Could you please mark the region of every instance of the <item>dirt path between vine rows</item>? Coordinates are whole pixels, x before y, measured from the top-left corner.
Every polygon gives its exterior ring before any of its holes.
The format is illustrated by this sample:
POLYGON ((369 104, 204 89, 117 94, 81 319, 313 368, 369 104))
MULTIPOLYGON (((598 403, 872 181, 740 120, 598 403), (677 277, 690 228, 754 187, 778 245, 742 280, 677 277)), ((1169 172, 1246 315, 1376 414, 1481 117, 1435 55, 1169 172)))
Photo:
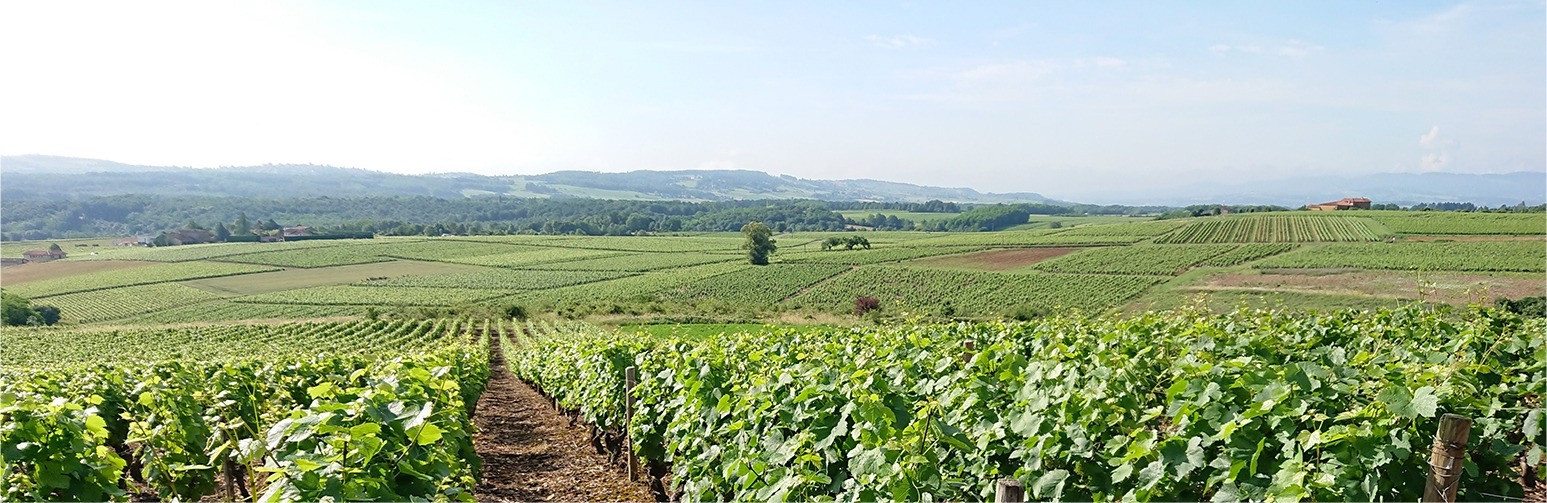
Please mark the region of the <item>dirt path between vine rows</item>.
POLYGON ((474 419, 479 431, 475 438, 475 450, 482 460, 482 480, 476 490, 478 501, 654 501, 644 483, 630 483, 623 468, 609 464, 605 455, 596 454, 582 428, 569 428, 569 420, 553 411, 547 398, 513 376, 506 367, 504 357, 497 344, 491 344, 491 375, 487 388, 479 399, 474 419))

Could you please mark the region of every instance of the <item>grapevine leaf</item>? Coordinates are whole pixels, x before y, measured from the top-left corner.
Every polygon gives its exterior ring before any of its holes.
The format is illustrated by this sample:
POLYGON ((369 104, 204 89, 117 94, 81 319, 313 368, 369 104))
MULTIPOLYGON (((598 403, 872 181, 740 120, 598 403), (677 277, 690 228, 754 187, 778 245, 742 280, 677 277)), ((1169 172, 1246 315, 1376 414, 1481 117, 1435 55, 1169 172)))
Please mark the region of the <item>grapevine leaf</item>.
POLYGON ((1062 493, 1065 481, 1069 475, 1068 471, 1061 469, 1057 469, 1048 472, 1037 478, 1033 485, 1033 496, 1040 499, 1051 499, 1056 500, 1060 498, 1062 493))

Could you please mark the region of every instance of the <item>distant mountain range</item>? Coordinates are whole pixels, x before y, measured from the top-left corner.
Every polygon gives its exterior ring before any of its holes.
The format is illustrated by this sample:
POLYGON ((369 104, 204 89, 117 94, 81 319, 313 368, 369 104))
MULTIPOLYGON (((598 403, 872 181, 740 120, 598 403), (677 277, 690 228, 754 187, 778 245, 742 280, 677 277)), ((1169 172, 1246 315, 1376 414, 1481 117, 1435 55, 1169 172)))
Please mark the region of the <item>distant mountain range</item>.
MULTIPOLYGON (((1070 204, 1035 193, 986 193, 967 188, 945 188, 876 180, 814 180, 742 170, 637 171, 622 173, 563 171, 531 176, 492 176, 462 173, 407 175, 316 165, 272 165, 212 168, 141 166, 102 160, 36 155, 0 156, 0 198, 19 200, 66 200, 123 194, 188 195, 255 197, 345 197, 418 195, 450 198, 486 196, 709 201, 765 199, 811 199, 835 201, 921 202, 934 199, 965 203, 1031 203, 1070 204)), ((1524 202, 1530 206, 1547 202, 1547 172, 1518 172, 1503 174, 1469 174, 1441 173, 1298 177, 1248 184, 1199 183, 1179 188, 1147 192, 1107 193, 1093 199, 1104 204, 1129 204, 1181 206, 1196 204, 1276 204, 1290 207, 1354 196, 1367 197, 1379 203, 1469 202, 1492 206, 1524 202)))
POLYGON ((711 201, 765 199, 810 199, 840 201, 922 202, 932 200, 973 203, 1057 203, 1037 193, 983 193, 967 188, 944 188, 875 180, 814 180, 741 170, 638 171, 620 173, 565 171, 529 176, 491 176, 463 173, 408 175, 316 165, 274 165, 210 168, 140 166, 100 160, 34 155, 0 157, 0 197, 11 199, 78 199, 104 195, 133 194, 269 197, 318 196, 341 197, 407 195, 424 195, 444 198, 494 196, 553 198, 564 197, 617 199, 711 201))
POLYGON ((1301 176, 1249 183, 1197 183, 1175 188, 1143 192, 1129 192, 1108 194, 1098 198, 1100 203, 1141 205, 1146 204, 1175 205, 1211 204, 1270 204, 1292 207, 1350 197, 1366 197, 1377 203, 1392 203, 1408 206, 1418 203, 1465 202, 1496 207, 1521 203, 1536 205, 1547 202, 1547 172, 1522 172, 1500 174, 1420 173, 1392 173, 1340 176, 1301 176))

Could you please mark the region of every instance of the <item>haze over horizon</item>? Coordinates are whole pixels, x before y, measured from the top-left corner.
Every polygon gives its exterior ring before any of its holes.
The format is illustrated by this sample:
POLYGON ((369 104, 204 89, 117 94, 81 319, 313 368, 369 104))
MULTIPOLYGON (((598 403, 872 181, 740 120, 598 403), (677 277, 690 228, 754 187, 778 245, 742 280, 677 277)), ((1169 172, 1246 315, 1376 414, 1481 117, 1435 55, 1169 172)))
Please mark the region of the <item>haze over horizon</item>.
POLYGON ((1542 2, 1411 2, 1392 5, 1333 3, 1182 6, 1141 3, 924 5, 909 3, 734 5, 682 2, 666 6, 608 2, 549 4, 480 3, 346 2, 9 3, 0 8, 0 45, 26 49, 0 52, 0 63, 13 77, 0 81, 0 152, 97 158, 136 164, 198 166, 312 163, 403 173, 537 174, 559 170, 746 169, 816 179, 867 178, 995 192, 1034 192, 1076 199, 1104 191, 1158 189, 1202 181, 1245 182, 1297 175, 1439 172, 1499 173, 1547 170, 1547 33, 1542 2))

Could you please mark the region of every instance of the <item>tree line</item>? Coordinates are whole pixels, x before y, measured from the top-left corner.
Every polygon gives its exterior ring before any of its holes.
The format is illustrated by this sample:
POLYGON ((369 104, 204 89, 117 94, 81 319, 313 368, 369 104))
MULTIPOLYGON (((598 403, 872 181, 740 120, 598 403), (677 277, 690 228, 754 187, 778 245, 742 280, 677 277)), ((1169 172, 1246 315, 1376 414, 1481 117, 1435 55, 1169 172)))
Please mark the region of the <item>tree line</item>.
POLYGON ((761 221, 777 232, 843 230, 845 219, 818 200, 727 201, 723 202, 637 201, 586 199, 534 199, 499 197, 452 199, 398 196, 346 198, 314 197, 290 198, 184 197, 140 195, 100 197, 74 201, 2 200, 0 206, 5 218, 2 239, 30 240, 121 235, 154 235, 174 230, 205 229, 216 231, 224 225, 231 234, 240 234, 234 222, 244 214, 266 224, 277 221, 309 226, 321 233, 363 233, 391 235, 490 234, 560 234, 615 235, 676 232, 736 232, 748 221, 761 221))

